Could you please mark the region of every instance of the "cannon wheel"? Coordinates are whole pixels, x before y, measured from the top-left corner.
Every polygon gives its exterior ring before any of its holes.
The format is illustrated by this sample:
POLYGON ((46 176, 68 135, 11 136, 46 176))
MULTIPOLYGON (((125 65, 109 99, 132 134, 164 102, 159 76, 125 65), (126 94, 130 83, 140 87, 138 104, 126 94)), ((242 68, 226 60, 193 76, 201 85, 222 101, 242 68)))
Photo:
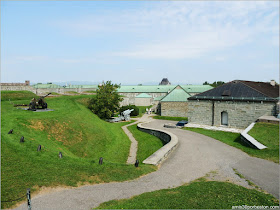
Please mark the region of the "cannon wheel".
POLYGON ((35 110, 36 108, 35 107, 36 103, 35 102, 31 102, 29 105, 29 109, 31 110, 35 110))
POLYGON ((42 107, 43 109, 47 109, 47 103, 43 103, 42 107))

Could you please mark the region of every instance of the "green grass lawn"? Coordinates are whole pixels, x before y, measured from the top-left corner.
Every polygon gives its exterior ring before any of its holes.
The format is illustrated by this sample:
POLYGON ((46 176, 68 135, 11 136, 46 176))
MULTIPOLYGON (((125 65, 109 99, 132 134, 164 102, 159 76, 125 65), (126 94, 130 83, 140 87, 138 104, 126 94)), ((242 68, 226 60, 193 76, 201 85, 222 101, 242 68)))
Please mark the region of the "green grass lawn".
POLYGON ((73 94, 80 94, 78 92, 74 91, 66 91, 66 93, 73 94))
POLYGON ((137 124, 130 126, 127 127, 134 137, 138 142, 137 159, 138 159, 140 163, 159 149, 165 144, 158 138, 154 136, 144 132, 140 131, 137 128, 137 124))
POLYGON ((249 147, 248 145, 242 142, 240 138, 240 134, 236 133, 217 131, 208 130, 200 128, 182 128, 188 130, 202 134, 213 138, 235 147, 247 153, 252 156, 260 158, 269 160, 274 162, 279 163, 279 127, 278 125, 263 123, 257 123, 249 133, 251 135, 258 141, 267 146, 267 149, 260 150, 249 147))
POLYGON ((55 92, 51 92, 51 95, 57 96, 62 94, 60 94, 55 92))
POLYGON ((96 91, 90 90, 88 91, 83 91, 83 93, 96 93, 96 91))
POLYGON ((166 189, 142 194, 129 199, 117 200, 113 200, 102 204, 97 208, 102 209, 232 209, 232 206, 240 206, 244 205, 253 206, 278 206, 280 202, 272 196, 253 189, 248 189, 231 183, 211 181, 201 181, 199 182, 193 182, 188 185, 184 185, 173 189, 166 189))
POLYGON ((32 98, 37 97, 37 95, 29 91, 1 91, 1 101, 8 101, 10 99, 12 101, 17 100, 21 100, 26 99, 24 100, 29 100, 28 103, 29 105, 29 101, 30 102, 32 98))
POLYGON ((255 139, 269 148, 278 148, 278 151, 277 151, 279 154, 279 125, 268 123, 263 123, 259 122, 254 125, 253 129, 250 130, 248 134, 255 138, 255 139))
MULTIPOLYGON (((25 194, 27 188, 31 188, 32 193, 43 186, 74 186, 85 183, 95 183, 115 181, 122 181, 136 178, 142 175, 156 170, 156 167, 148 165, 142 165, 136 169, 133 165, 125 165, 129 153, 130 145, 130 141, 121 128, 126 123, 109 123, 100 119, 95 115, 84 105, 89 98, 95 96, 63 96, 50 98, 46 98, 49 108, 56 110, 52 112, 37 112, 27 111, 15 108, 8 100, 14 94, 16 99, 19 99, 20 93, 5 95, 2 91, 1 112, 1 201, 12 200, 25 194), (100 166, 98 163, 100 157, 104 157, 104 164, 100 166), (42 152, 36 152, 38 144, 42 145, 42 152), (64 158, 58 159, 58 153, 62 152, 64 158), (14 134, 8 134, 9 129, 14 129, 14 134), (25 139, 24 143, 19 142, 22 135, 25 139)), ((26 93, 22 94, 24 100, 13 100, 14 103, 29 103, 31 94, 26 97, 26 93)), ((15 204, 15 202, 1 203, 1 208, 8 208, 15 204)))
POLYGON ((152 118, 157 119, 166 120, 179 121, 184 120, 188 120, 188 118, 186 117, 177 117, 163 116, 155 116, 152 118))

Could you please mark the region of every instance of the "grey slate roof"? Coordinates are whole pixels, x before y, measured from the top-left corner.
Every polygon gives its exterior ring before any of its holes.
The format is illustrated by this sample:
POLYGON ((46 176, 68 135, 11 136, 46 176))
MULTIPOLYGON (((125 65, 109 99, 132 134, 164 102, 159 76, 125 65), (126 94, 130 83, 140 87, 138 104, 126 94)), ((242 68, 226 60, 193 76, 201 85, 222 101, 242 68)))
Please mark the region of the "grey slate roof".
POLYGON ((240 80, 236 80, 224 84, 216 88, 207 91, 188 98, 188 100, 198 100, 196 99, 203 100, 239 100, 260 101, 276 101, 279 96, 279 85, 272 86, 270 83, 260 82, 244 81, 240 80))

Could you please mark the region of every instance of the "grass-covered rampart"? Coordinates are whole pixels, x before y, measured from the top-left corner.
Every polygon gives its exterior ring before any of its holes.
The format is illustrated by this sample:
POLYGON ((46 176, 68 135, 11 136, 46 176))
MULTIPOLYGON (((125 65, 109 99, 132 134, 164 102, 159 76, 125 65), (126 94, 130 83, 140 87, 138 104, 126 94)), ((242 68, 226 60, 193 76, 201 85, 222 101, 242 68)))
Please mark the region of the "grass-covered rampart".
MULTIPOLYGON (((18 109, 12 105, 8 99, 16 95, 12 103, 28 103, 34 95, 29 93, 6 93, 2 91, 1 112, 1 201, 13 200, 25 194, 27 188, 31 188, 31 192, 33 193, 43 186, 74 186, 85 183, 95 183, 115 181, 122 181, 135 178, 155 170, 154 166, 142 165, 136 169, 133 165, 125 165, 129 153, 130 141, 120 127, 127 123, 109 123, 100 119, 95 115, 85 106, 88 99, 95 96, 64 96, 49 98, 45 98, 48 104, 48 108, 56 110, 51 112, 35 112, 18 109), (98 161, 100 157, 104 157, 104 165, 98 165, 98 161), (42 152, 37 152, 38 144, 42 145, 42 152), (24 136, 26 142, 20 143, 20 136, 24 136), (14 134, 8 134, 9 129, 14 129, 14 134), (58 152, 62 152, 63 158, 58 157, 58 152)), ((17 202, 1 202, 1 208, 8 208, 17 202)))

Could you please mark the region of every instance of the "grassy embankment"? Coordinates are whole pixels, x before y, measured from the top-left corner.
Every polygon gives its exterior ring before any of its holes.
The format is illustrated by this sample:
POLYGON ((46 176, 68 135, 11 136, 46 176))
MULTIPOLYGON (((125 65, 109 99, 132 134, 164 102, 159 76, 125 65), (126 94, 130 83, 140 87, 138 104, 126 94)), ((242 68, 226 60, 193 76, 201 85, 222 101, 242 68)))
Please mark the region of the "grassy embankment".
POLYGON ((114 200, 103 203, 97 208, 104 209, 232 209, 232 206, 240 206, 244 205, 253 206, 278 206, 279 202, 272 196, 253 189, 249 189, 230 183, 224 182, 208 181, 202 180, 193 182, 188 185, 184 185, 173 189, 167 189, 141 194, 130 199, 114 200))
POLYGON ((154 116, 153 118, 155 119, 168 120, 176 121, 187 120, 188 122, 188 118, 186 117, 177 117, 163 116, 154 116))
MULTIPOLYGON (((1 106, 2 104, 1 116, 1 200, 4 201, 16 199, 24 195, 27 188, 31 188, 32 194, 43 186, 75 186, 88 183, 98 183, 114 181, 122 181, 136 178, 144 174, 154 171, 157 167, 146 165, 141 165, 137 169, 132 165, 125 165, 129 153, 130 141, 121 128, 125 123, 118 123, 112 124, 101 120, 83 105, 91 96, 63 96, 51 98, 45 98, 50 108, 56 110, 52 112, 37 112, 27 111, 15 108, 9 101, 10 98, 13 103, 28 104, 34 94, 25 92, 20 92, 2 91, 1 106), (104 165, 98 165, 99 157, 104 157, 104 165), (37 152, 38 144, 42 145, 42 152, 37 152), (64 158, 58 159, 58 153, 62 152, 64 158), (14 134, 8 134, 9 129, 14 129, 14 134), (19 142, 22 135, 25 139, 24 143, 19 142)), ((2 208, 12 207, 16 202, 4 202, 0 204, 2 208)))
POLYGON ((240 138, 240 134, 236 133, 227 132, 219 131, 215 131, 198 128, 182 128, 188 130, 202 134, 213 138, 223 142, 231 146, 238 148, 252 156, 260 158, 269 160, 274 162, 279 163, 279 125, 277 125, 266 123, 256 123, 252 130, 248 133, 258 141, 268 147, 268 148, 261 150, 255 149, 250 147, 246 144, 242 142, 240 138))
POLYGON ((71 94, 80 94, 78 92, 74 91, 66 91, 66 93, 71 94))
POLYGON ((96 91, 92 91, 91 90, 87 91, 83 91, 83 93, 96 93, 96 91))
POLYGON ((130 126, 127 127, 129 131, 133 134, 134 138, 138 141, 137 160, 138 159, 140 163, 155 152, 156 151, 161 148, 164 144, 160 139, 154 136, 144 132, 140 131, 137 128, 137 124, 130 126))

